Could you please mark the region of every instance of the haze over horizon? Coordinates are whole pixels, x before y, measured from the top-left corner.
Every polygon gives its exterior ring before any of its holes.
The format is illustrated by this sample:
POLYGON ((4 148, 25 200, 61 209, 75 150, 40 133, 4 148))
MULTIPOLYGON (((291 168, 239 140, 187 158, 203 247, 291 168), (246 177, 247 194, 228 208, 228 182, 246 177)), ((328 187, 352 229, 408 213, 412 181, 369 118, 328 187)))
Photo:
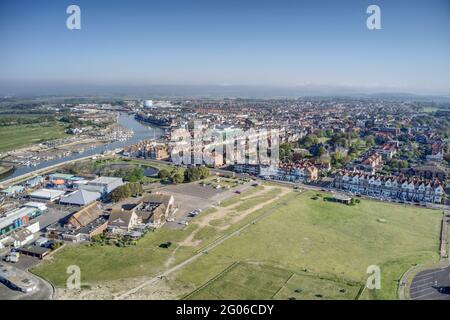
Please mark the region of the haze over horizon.
POLYGON ((22 0, 12 1, 0 0, 0 39, 3 49, 0 53, 0 94, 41 94, 113 92, 179 94, 176 90, 196 95, 254 95, 275 96, 398 93, 426 95, 450 95, 450 2, 445 0, 347 1, 338 2, 329 0, 315 1, 197 1, 189 3, 177 0, 169 1, 114 0, 102 3, 83 0, 76 1, 22 0), (67 30, 66 25, 66 8, 72 3, 81 7, 82 30, 67 30), (372 3, 381 7, 382 30, 368 30, 366 26, 367 8, 372 3))

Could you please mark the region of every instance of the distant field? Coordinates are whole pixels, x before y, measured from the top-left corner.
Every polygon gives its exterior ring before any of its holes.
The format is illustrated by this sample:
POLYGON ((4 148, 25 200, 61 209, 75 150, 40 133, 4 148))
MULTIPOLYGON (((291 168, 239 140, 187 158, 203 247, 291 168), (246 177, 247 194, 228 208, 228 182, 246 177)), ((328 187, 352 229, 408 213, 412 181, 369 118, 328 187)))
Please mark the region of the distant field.
POLYGON ((22 125, 4 126, 0 126, 0 151, 7 151, 45 141, 61 138, 65 136, 64 128, 62 125, 55 122, 44 124, 30 124, 22 125))
POLYGON ((413 264, 436 260, 439 244, 440 212, 418 207, 404 206, 366 200, 354 207, 325 201, 320 195, 317 200, 311 199, 317 192, 291 193, 257 210, 246 212, 247 216, 227 229, 223 226, 251 204, 257 205, 269 199, 277 189, 265 191, 258 187, 231 199, 225 208, 221 206, 204 212, 197 219, 204 219, 210 223, 193 223, 183 230, 161 229, 149 234, 135 246, 120 248, 113 246, 82 246, 69 247, 56 254, 51 261, 47 261, 33 270, 57 286, 65 286, 67 265, 80 265, 83 283, 112 280, 140 276, 151 276, 190 257, 215 239, 233 231, 264 213, 271 212, 269 216, 251 225, 237 236, 229 239, 168 278, 167 283, 176 296, 183 298, 190 292, 189 299, 332 299, 396 299, 398 280, 413 264), (366 269, 371 265, 378 265, 381 269, 382 289, 377 291, 368 290, 360 291, 367 279, 366 269), (230 210, 230 216, 215 220, 213 215, 218 214, 223 210, 230 210), (174 242, 170 249, 160 249, 159 244, 168 241, 174 242))

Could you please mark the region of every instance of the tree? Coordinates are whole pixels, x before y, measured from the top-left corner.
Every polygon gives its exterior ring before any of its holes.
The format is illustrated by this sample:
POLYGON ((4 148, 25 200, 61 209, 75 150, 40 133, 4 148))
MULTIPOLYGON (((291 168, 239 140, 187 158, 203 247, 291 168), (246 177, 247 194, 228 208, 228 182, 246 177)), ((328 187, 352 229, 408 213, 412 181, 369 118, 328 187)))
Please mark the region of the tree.
POLYGON ((371 147, 375 145, 375 140, 373 136, 369 136, 365 139, 366 145, 367 147, 371 147))
POLYGON ((141 167, 135 167, 135 168, 126 174, 125 173, 124 180, 131 182, 135 182, 140 181, 143 179, 144 175, 144 169, 141 167))
POLYGON ((326 154, 326 149, 322 146, 320 146, 317 150, 316 155, 317 157, 321 157, 322 155, 326 154))
POLYGON ((409 164, 407 160, 402 160, 400 166, 402 166, 400 167, 404 169, 408 168, 409 164))
POLYGON ((279 146, 279 156, 281 160, 284 160, 286 158, 291 158, 292 154, 292 145, 289 143, 284 143, 279 146))
POLYGON ((166 169, 161 169, 158 173, 158 177, 163 180, 165 180, 169 178, 170 176, 170 172, 166 169))
POLYGON ((317 136, 313 134, 310 134, 300 140, 299 143, 301 147, 306 148, 310 148, 318 143, 319 141, 317 136))
POLYGON ((204 179, 208 177, 210 174, 209 169, 206 167, 200 167, 199 169, 200 175, 200 179, 204 179))
POLYGON ((192 168, 188 168, 184 173, 185 181, 190 182, 200 180, 200 172, 199 168, 195 167, 190 167, 192 168))
POLYGON ((132 194, 129 184, 125 184, 117 188, 112 192, 111 197, 114 202, 118 202, 122 200, 131 196, 132 194))
POLYGON ((129 183, 128 186, 130 190, 131 195, 135 195, 139 194, 143 192, 143 189, 141 183, 137 182, 133 183, 129 183))
POLYGON ((184 176, 181 170, 175 170, 173 174, 171 179, 173 183, 177 184, 185 182, 184 181, 184 176))

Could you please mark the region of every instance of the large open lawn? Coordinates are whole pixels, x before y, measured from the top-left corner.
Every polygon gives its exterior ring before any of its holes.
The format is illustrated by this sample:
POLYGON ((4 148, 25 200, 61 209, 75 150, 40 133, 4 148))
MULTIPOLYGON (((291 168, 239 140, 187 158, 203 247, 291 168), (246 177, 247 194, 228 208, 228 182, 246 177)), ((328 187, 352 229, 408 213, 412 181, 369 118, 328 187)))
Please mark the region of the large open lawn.
MULTIPOLYGON (((194 296, 199 298, 216 297, 269 299, 274 297, 317 298, 316 294, 325 298, 336 298, 337 290, 325 290, 326 287, 337 288, 334 283, 350 283, 356 287, 365 285, 367 277, 366 270, 369 265, 380 265, 382 285, 381 290, 365 290, 359 298, 366 299, 395 299, 398 281, 403 273, 414 264, 430 260, 437 259, 440 212, 408 206, 403 206, 365 200, 355 206, 348 206, 325 201, 320 197, 316 200, 310 199, 315 193, 307 192, 301 195, 293 193, 284 198, 285 205, 276 210, 273 214, 242 232, 238 237, 232 238, 180 272, 176 278, 177 282, 198 286, 203 285, 220 273, 227 266, 237 261, 250 263, 269 268, 277 268, 285 270, 287 275, 296 275, 295 286, 310 288, 311 292, 297 293, 291 289, 289 283, 270 290, 252 290, 251 282, 245 282, 246 290, 240 290, 241 285, 233 279, 231 271, 211 284, 212 288, 205 287, 206 292, 215 292, 210 295, 201 291, 194 296), (297 278, 302 272, 311 275, 315 281, 322 278, 331 281, 326 285, 318 280, 314 290, 312 280, 302 283, 304 278, 297 278)), ((254 280, 256 289, 261 281, 268 281, 267 273, 254 271, 247 276, 254 280)), ((344 298, 356 297, 355 290, 346 290, 346 295, 340 295, 344 298)))
POLYGON ((63 286, 67 277, 66 271, 67 265, 76 264, 81 267, 82 281, 87 283, 139 276, 151 276, 186 259, 215 239, 229 233, 250 222, 260 215, 270 212, 268 216, 242 231, 170 276, 165 280, 175 296, 179 298, 204 299, 289 299, 396 299, 398 281, 403 273, 414 264, 438 259, 440 212, 421 208, 364 200, 355 206, 348 206, 326 201, 322 197, 312 200, 316 193, 311 191, 301 193, 291 192, 275 201, 270 201, 277 189, 270 189, 239 196, 226 204, 204 213, 197 218, 204 223, 193 223, 185 230, 172 230, 162 229, 148 235, 135 246, 121 248, 110 246, 81 246, 64 249, 50 261, 43 264, 34 270, 58 286, 63 286), (380 290, 362 290, 367 278, 366 270, 369 265, 380 265, 382 285, 380 290), (225 228, 223 223, 213 216, 227 212, 234 218, 226 220, 237 222, 225 228), (175 244, 169 249, 159 249, 159 243, 171 241, 175 244), (249 209, 245 203, 259 203, 258 210, 249 209), (233 220, 238 214, 246 215, 240 219, 233 220))
POLYGON ((22 125, 0 126, 0 151, 7 151, 45 141, 61 138, 65 136, 64 127, 56 122, 50 122, 43 124, 39 123, 22 125))

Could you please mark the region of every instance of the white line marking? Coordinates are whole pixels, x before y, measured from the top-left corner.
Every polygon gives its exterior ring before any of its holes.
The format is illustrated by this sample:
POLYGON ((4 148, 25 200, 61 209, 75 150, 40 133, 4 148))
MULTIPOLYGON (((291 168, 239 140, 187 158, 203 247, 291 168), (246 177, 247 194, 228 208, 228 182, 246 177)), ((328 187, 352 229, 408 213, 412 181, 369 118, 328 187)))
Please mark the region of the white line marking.
POLYGON ((412 298, 412 300, 422 299, 424 297, 428 296, 432 294, 434 294, 437 292, 432 292, 422 295, 412 298))
POLYGON ((428 277, 426 278, 421 279, 417 280, 415 279, 414 278, 413 283, 424 281, 427 281, 431 279, 434 279, 434 277, 428 277))
POLYGON ((411 285, 411 290, 412 290, 426 286, 431 286, 435 283, 429 282, 431 283, 427 283, 416 286, 411 285))

